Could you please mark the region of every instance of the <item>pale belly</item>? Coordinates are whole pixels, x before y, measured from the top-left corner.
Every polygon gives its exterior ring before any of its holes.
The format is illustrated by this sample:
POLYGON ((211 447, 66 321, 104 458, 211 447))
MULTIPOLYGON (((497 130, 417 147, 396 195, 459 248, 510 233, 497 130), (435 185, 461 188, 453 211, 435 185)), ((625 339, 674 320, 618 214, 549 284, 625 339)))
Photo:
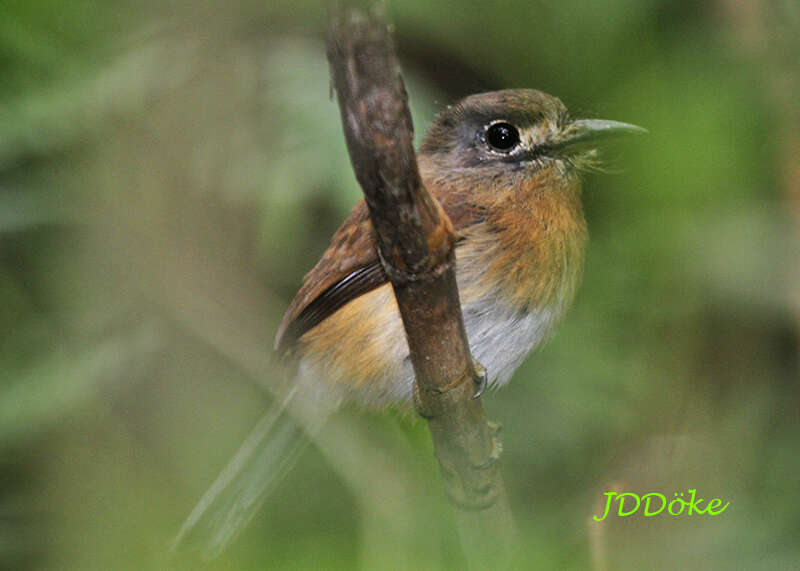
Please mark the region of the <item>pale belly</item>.
MULTIPOLYGON (((369 407, 411 403, 414 376, 404 331, 391 286, 387 284, 354 300, 340 310, 344 319, 327 319, 305 335, 302 341, 307 349, 299 364, 299 377, 307 387, 315 387, 337 400, 354 401, 369 407)), ((492 386, 500 386, 506 383, 531 350, 549 336, 563 311, 563 307, 538 307, 526 313, 497 303, 495 295, 486 295, 476 299, 462 298, 471 291, 472 280, 461 272, 457 272, 466 332, 473 357, 486 368, 492 386)))

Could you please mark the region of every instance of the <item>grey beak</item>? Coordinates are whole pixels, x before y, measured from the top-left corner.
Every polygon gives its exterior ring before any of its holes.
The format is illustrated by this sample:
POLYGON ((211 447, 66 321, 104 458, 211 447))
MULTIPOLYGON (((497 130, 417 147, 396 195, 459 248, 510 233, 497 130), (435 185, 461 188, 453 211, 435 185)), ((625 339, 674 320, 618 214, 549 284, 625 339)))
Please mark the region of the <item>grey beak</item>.
POLYGON ((558 140, 551 144, 551 148, 558 149, 580 150, 580 149, 593 146, 598 141, 605 140, 628 135, 648 133, 647 129, 631 124, 611 120, 589 119, 573 121, 558 140))

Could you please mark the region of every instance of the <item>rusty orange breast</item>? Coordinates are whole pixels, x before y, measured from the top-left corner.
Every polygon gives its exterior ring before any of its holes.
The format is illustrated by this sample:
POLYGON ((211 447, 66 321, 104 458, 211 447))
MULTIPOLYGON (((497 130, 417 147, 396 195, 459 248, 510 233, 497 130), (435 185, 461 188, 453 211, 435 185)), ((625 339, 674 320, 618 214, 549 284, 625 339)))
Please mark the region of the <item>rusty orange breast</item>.
POLYGON ((587 233, 586 225, 580 200, 580 183, 577 177, 566 178, 554 169, 517 181, 515 185, 492 190, 492 204, 487 205, 487 216, 484 222, 468 231, 471 251, 464 252, 467 257, 483 257, 485 275, 476 282, 476 291, 464 292, 471 296, 487 295, 493 291, 505 298, 506 302, 521 309, 554 305, 568 305, 572 299, 581 277, 587 233))

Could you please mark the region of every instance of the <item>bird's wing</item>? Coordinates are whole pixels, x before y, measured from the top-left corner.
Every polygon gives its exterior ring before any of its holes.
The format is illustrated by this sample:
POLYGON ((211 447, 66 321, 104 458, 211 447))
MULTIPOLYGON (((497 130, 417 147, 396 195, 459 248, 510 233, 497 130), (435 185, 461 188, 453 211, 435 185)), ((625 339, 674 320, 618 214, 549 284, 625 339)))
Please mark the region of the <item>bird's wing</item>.
MULTIPOLYGON (((302 285, 285 314, 276 334, 275 349, 282 354, 290 350, 301 336, 349 302, 389 281, 377 256, 376 241, 366 204, 362 199, 334 235, 327 250, 311 271, 304 277, 302 285)), ((432 188, 432 193, 438 198, 443 208, 450 218, 457 233, 483 217, 484 209, 471 203, 463 195, 452 192, 438 192, 432 188)))

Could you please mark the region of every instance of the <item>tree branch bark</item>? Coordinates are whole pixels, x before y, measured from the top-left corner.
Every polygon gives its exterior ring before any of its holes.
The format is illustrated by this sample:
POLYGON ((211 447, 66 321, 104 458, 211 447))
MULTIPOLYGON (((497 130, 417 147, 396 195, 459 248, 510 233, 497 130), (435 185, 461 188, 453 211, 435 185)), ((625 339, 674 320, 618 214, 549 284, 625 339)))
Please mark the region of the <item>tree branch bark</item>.
POLYGON ((377 238, 380 258, 393 286, 404 325, 417 382, 418 405, 425 413, 448 495, 454 500, 462 545, 471 566, 499 568, 509 565, 517 538, 500 472, 496 464, 485 465, 494 452, 494 439, 479 399, 475 399, 474 369, 465 332, 455 278, 454 233, 450 220, 439 204, 422 185, 412 144, 413 126, 390 30, 383 16, 374 11, 368 16, 354 11, 340 11, 333 14, 329 25, 328 52, 333 87, 337 94, 349 153, 356 177, 363 190, 377 238))

